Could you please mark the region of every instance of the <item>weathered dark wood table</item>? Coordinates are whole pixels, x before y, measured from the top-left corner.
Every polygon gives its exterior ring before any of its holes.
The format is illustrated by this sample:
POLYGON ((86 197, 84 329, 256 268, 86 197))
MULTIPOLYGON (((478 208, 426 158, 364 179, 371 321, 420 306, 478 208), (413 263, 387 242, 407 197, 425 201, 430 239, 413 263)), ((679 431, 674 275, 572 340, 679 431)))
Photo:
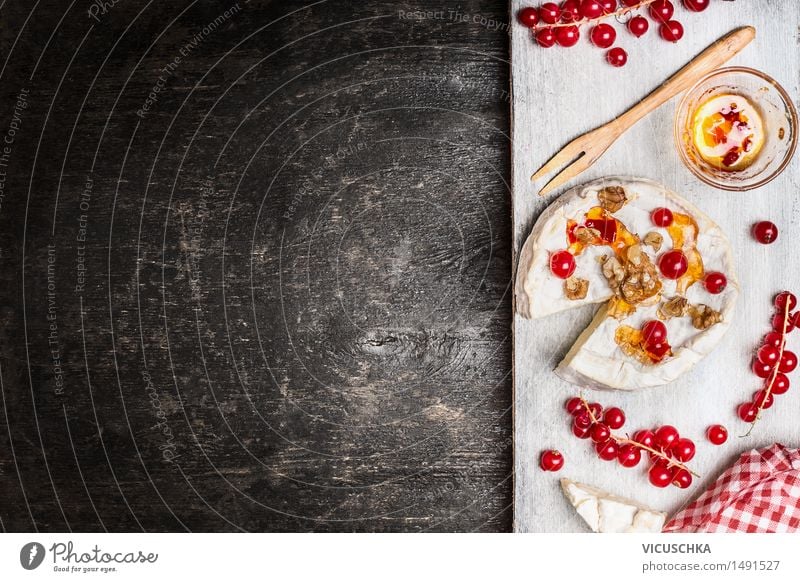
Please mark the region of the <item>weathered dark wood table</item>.
POLYGON ((471 0, 452 8, 443 3, 257 1, 83 2, 0 2, 0 380, 0 526, 7 531, 259 531, 345 531, 508 530, 511 526, 511 401, 508 15, 506 2, 471 0))

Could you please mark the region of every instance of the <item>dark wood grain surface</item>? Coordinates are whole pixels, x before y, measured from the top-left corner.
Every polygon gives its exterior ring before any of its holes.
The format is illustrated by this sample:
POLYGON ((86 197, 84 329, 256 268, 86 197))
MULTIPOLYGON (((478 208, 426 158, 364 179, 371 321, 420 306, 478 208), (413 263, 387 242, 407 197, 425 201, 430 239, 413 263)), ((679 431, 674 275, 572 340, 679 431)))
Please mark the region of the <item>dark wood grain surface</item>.
POLYGON ((0 396, 0 524, 5 531, 351 531, 508 530, 511 526, 511 408, 508 21, 506 2, 473 0, 456 3, 233 1, 5 1, 0 2, 0 396))

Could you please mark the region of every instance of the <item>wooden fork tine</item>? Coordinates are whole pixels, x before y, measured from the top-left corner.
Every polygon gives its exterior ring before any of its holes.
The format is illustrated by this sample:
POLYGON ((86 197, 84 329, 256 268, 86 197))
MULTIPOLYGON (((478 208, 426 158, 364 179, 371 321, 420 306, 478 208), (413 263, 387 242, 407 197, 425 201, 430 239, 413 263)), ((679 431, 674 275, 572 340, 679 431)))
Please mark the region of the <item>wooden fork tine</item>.
POLYGON ((570 162, 584 153, 584 134, 573 140, 565 146, 546 163, 531 177, 531 181, 535 181, 570 162))
POLYGON ((544 196, 562 185, 587 169, 595 162, 598 156, 585 153, 552 178, 539 192, 539 196, 544 196))

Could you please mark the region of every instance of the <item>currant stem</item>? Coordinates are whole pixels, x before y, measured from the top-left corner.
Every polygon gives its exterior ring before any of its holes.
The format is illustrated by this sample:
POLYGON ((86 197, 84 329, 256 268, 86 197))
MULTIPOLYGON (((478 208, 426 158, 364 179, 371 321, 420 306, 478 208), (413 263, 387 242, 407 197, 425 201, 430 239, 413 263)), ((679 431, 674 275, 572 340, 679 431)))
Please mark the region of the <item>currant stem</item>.
POLYGON ((776 379, 779 372, 780 363, 782 360, 786 345, 787 337, 787 331, 789 323, 790 309, 790 302, 787 300, 784 310, 784 319, 781 331, 781 342, 779 348, 779 354, 777 363, 772 371, 769 382, 765 390, 765 395, 761 403, 758 407, 757 415, 752 422, 748 431, 743 437, 750 436, 756 424, 759 420, 764 409, 764 406, 771 394, 776 379))
MULTIPOLYGON (((621 437, 611 433, 609 438, 613 440, 617 443, 630 444, 646 451, 666 460, 668 463, 668 467, 678 467, 687 471, 695 477, 700 478, 700 475, 699 475, 680 462, 676 461, 662 452, 647 446, 643 444, 625 437, 621 437)), ((599 419, 594 415, 586 400, 581 396, 579 396, 583 405, 590 417, 593 423, 598 423, 599 419)))
POLYGON ((642 0, 640 3, 634 6, 624 6, 611 13, 601 15, 601 16, 591 19, 583 19, 571 22, 560 22, 553 24, 539 23, 535 29, 550 28, 551 29, 570 26, 577 26, 598 22, 610 17, 618 17, 651 4, 654 0, 642 0))

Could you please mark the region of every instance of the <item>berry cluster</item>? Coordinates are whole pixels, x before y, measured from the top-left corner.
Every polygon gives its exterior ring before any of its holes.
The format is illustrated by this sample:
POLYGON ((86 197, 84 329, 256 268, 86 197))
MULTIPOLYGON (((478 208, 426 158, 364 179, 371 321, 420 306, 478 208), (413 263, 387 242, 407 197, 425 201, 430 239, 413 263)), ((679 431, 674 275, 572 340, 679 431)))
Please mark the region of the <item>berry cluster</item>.
POLYGON ((639 430, 630 438, 616 435, 611 431, 622 428, 626 420, 624 412, 615 406, 604 410, 599 403, 589 403, 581 397, 574 397, 566 402, 566 409, 572 416, 572 431, 577 438, 593 440, 596 454, 603 460, 616 461, 624 467, 632 468, 637 466, 646 454, 650 462, 648 473, 650 484, 662 488, 672 484, 680 488, 686 488, 691 485, 693 473, 684 465, 695 456, 695 444, 689 439, 680 437, 678 430, 670 425, 665 425, 653 430, 639 430))
POLYGON ((740 404, 737 410, 739 418, 751 424, 748 436, 764 410, 770 408, 774 402, 774 396, 786 393, 791 385, 786 374, 795 370, 798 364, 797 354, 786 349, 787 335, 800 324, 800 311, 793 312, 797 305, 796 295, 784 290, 773 299, 776 311, 772 321, 773 330, 766 335, 752 363, 752 370, 756 376, 765 380, 763 388, 755 392, 751 401, 740 404))
MULTIPOLYGON (((619 23, 624 23, 629 33, 635 37, 642 37, 651 26, 647 18, 634 12, 638 9, 647 14, 658 28, 659 34, 665 41, 676 42, 684 36, 683 24, 673 18, 675 9, 671 0, 565 0, 559 5, 553 2, 546 2, 538 8, 526 7, 517 14, 520 23, 531 29, 537 44, 543 47, 551 47, 557 44, 563 47, 575 46, 580 38, 580 26, 585 25, 590 28, 589 35, 592 44, 603 49, 609 49, 606 53, 606 62, 617 67, 625 66, 628 57, 627 52, 620 46, 613 47, 617 37, 616 29, 603 20, 614 16, 619 23)), ((709 6, 711 0, 682 0, 683 7, 692 12, 702 12, 709 6)))

